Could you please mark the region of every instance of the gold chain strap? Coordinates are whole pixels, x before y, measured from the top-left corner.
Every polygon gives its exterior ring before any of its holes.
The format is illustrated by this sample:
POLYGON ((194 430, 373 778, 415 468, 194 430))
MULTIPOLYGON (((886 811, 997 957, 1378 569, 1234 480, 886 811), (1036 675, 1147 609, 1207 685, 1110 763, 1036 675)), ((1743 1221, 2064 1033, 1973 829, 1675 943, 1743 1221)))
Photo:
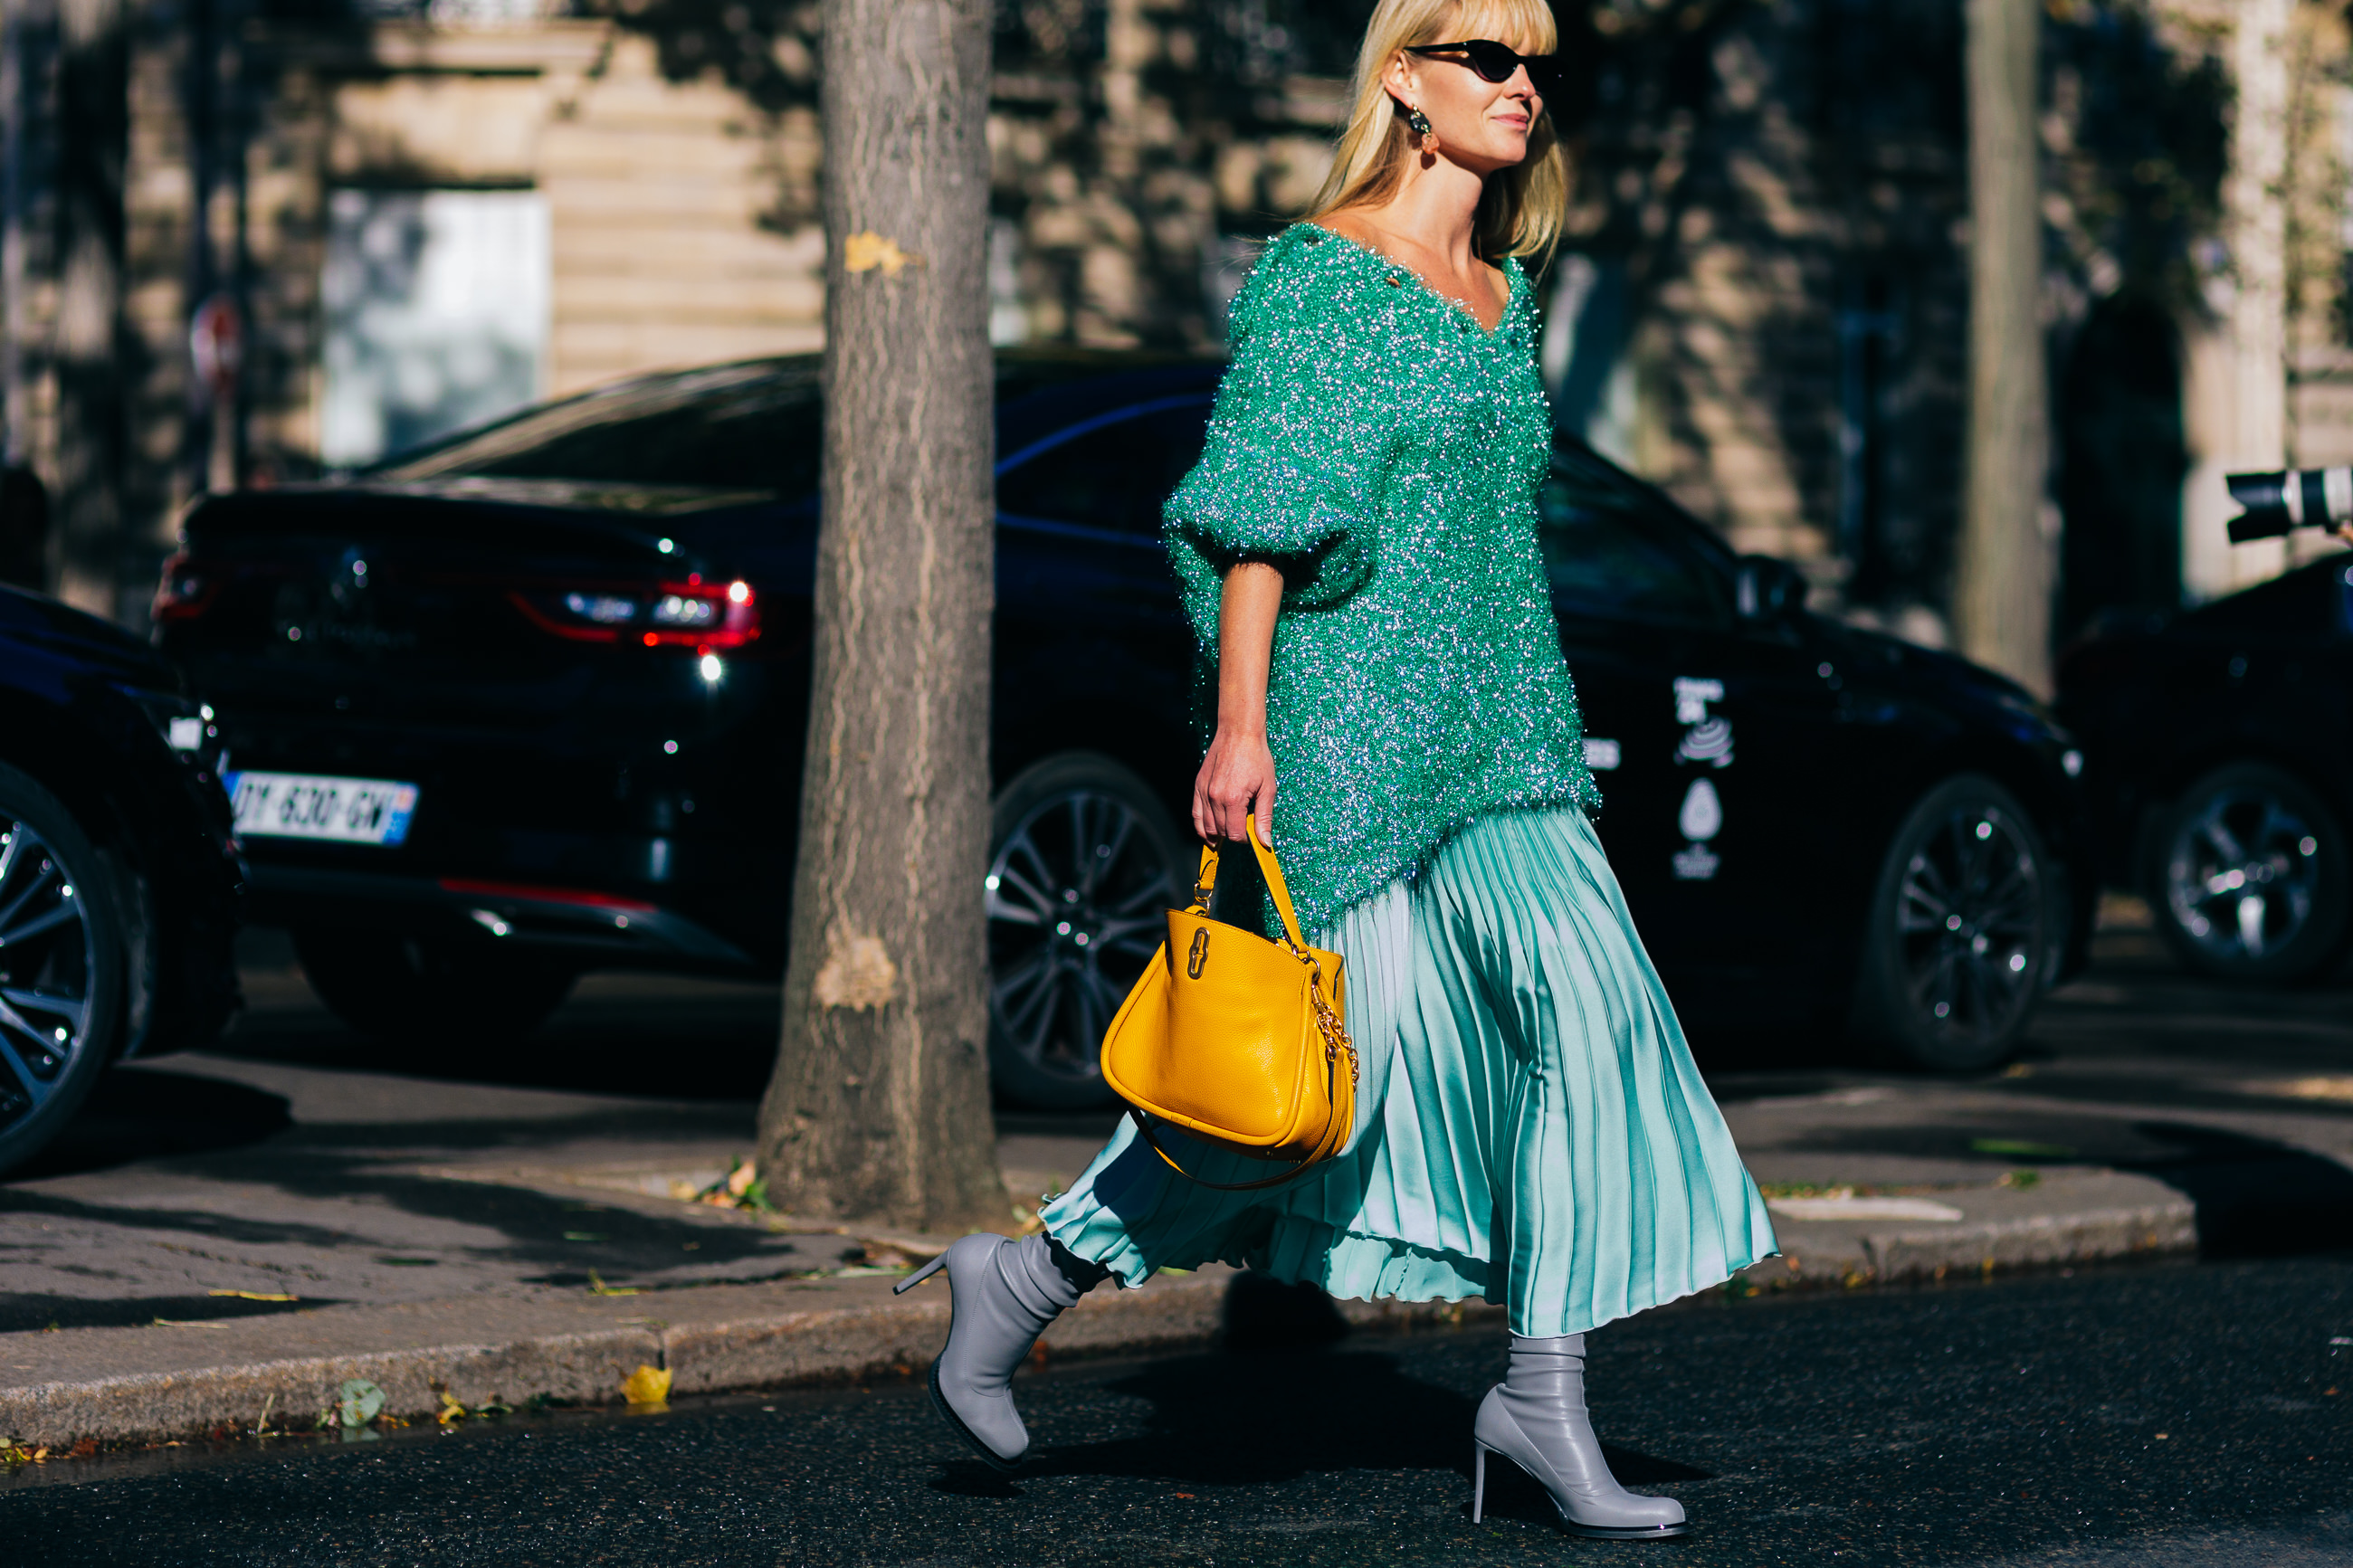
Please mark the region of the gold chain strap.
POLYGON ((1345 1053, 1352 1084, 1359 1082, 1357 1057, 1344 1020, 1326 1000, 1319 961, 1311 954, 1293 950, 1305 962, 1311 973, 1310 1000, 1320 1032, 1325 1041, 1327 1060, 1336 1060, 1339 1055, 1345 1053))

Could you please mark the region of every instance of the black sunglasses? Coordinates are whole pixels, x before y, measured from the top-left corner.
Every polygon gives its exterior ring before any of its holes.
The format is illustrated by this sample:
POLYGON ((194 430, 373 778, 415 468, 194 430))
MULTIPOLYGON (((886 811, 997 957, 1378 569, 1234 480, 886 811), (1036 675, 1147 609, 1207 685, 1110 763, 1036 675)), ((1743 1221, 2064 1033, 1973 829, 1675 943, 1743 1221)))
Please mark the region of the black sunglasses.
POLYGON ((1505 83, 1522 65, 1527 68, 1532 85, 1539 96, 1547 100, 1556 97, 1561 82, 1561 68, 1558 55, 1524 56, 1502 43, 1482 39, 1407 47, 1403 52, 1422 56, 1463 55, 1469 67, 1488 83, 1505 83))

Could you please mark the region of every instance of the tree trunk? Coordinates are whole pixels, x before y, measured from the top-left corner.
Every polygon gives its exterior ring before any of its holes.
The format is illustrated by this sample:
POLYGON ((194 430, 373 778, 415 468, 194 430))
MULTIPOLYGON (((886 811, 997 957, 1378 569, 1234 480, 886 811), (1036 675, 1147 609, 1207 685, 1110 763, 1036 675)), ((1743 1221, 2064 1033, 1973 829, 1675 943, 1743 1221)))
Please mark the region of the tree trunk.
POLYGON ((771 1202, 800 1215, 866 1218, 941 1231, 1004 1224, 1010 1213, 996 1162, 987 1068, 988 1019, 983 894, 988 817, 987 741, 993 591, 992 362, 987 332, 988 0, 826 0, 822 100, 828 244, 823 510, 816 587, 812 691, 780 1057, 761 1110, 761 1164, 771 1202))
POLYGON ((2040 313, 2041 241, 2036 122, 2040 0, 1966 0, 1971 204, 1970 385, 1963 522, 1957 560, 1954 612, 1961 651, 2043 693, 2050 690, 2050 623, 2055 542, 2045 529, 2047 447, 2044 355, 2040 313))

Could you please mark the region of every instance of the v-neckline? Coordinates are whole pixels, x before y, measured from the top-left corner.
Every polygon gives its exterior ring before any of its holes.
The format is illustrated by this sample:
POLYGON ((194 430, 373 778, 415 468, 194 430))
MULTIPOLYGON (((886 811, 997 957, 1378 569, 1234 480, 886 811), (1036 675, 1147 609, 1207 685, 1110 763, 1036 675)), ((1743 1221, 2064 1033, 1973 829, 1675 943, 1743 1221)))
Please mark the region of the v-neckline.
POLYGON ((1486 327, 1468 302, 1446 295, 1413 268, 1373 247, 1317 223, 1302 219, 1299 226, 1310 229, 1377 262, 1408 279, 1424 296, 1468 320, 1471 326, 1484 341, 1493 342, 1501 335, 1519 298, 1525 277, 1513 258, 1505 258, 1505 266, 1497 269, 1505 275, 1507 288, 1505 300, 1493 328, 1486 327))

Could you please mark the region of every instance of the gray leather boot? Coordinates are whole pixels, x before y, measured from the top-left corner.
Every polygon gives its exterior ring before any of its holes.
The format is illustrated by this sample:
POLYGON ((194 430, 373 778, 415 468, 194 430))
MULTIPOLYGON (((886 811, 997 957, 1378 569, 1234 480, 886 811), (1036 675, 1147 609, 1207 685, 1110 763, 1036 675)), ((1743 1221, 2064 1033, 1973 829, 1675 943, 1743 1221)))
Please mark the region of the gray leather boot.
POLYGON ((1493 1452, 1518 1465, 1546 1489, 1570 1534, 1604 1539, 1662 1539, 1686 1533, 1684 1510, 1675 1500, 1629 1493, 1620 1487, 1609 1472, 1589 1423, 1584 1394, 1584 1336, 1532 1339, 1514 1334, 1506 1382, 1492 1388, 1479 1407, 1474 1423, 1474 1524, 1482 1517, 1486 1458, 1493 1452))
POLYGON ((986 1462, 1001 1470, 1013 1470, 1029 1449, 1029 1436, 1009 1395, 1009 1381, 1044 1328, 1106 1273, 1100 1267, 1079 1260, 1041 1235, 1016 1240, 985 1233, 965 1237, 893 1289, 902 1294, 944 1267, 954 1297, 947 1344, 930 1370, 929 1382, 935 1407, 986 1462))

